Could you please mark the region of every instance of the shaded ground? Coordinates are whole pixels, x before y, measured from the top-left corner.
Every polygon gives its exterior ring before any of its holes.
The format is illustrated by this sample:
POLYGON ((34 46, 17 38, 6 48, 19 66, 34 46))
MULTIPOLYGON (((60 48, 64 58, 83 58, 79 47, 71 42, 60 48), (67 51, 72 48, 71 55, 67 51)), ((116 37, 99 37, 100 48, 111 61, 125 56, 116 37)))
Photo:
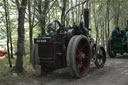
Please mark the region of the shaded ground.
POLYGON ((93 64, 91 65, 90 70, 87 76, 84 77, 80 79, 73 79, 68 73, 67 69, 63 69, 55 71, 54 73, 50 74, 47 76, 39 76, 35 74, 33 74, 30 76, 22 77, 15 80, 10 80, 1 82, 0 85, 128 85, 128 56, 120 56, 120 57, 113 59, 108 58, 106 63, 105 67, 101 69, 97 69, 93 64))

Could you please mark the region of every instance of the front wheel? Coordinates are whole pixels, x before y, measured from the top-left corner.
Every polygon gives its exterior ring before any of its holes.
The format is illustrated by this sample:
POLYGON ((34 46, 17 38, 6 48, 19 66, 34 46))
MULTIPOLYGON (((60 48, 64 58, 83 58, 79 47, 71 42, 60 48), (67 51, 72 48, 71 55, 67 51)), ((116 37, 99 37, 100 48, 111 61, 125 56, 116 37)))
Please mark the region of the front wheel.
POLYGON ((104 65, 106 61, 106 54, 105 50, 102 46, 98 46, 96 52, 97 52, 96 55, 96 59, 95 64, 97 68, 101 68, 105 66, 104 65))
POLYGON ((80 77, 85 76, 88 72, 90 64, 91 51, 90 46, 90 45, 87 38, 83 35, 77 35, 79 36, 74 36, 70 41, 68 45, 67 52, 67 65, 71 74, 72 71, 72 76, 80 78, 80 77))

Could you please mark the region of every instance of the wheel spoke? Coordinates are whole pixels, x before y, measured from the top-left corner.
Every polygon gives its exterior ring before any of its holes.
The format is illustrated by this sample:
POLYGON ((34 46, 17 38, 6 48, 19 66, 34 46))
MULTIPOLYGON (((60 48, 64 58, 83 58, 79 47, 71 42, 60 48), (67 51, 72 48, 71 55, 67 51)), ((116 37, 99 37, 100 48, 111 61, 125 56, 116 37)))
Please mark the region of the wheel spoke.
POLYGON ((103 63, 103 57, 100 53, 99 55, 98 53, 97 60, 99 64, 99 65, 103 63))
POLYGON ((102 59, 99 59, 99 64, 103 63, 102 62, 102 59))
POLYGON ((81 71, 79 72, 83 72, 85 69, 85 67, 82 63, 81 67, 81 71))
POLYGON ((81 75, 85 73, 86 72, 88 67, 88 63, 89 61, 88 60, 90 59, 88 55, 87 57, 83 52, 84 47, 85 49, 85 45, 83 46, 79 48, 78 47, 76 58, 76 63, 78 68, 78 72, 79 71, 81 75))
POLYGON ((81 51, 85 48, 85 44, 81 49, 80 47, 77 51, 78 53, 76 57, 76 58, 80 58, 81 57, 80 54, 81 56, 81 51))
POLYGON ((81 64, 83 62, 80 60, 76 60, 76 61, 77 64, 81 64))

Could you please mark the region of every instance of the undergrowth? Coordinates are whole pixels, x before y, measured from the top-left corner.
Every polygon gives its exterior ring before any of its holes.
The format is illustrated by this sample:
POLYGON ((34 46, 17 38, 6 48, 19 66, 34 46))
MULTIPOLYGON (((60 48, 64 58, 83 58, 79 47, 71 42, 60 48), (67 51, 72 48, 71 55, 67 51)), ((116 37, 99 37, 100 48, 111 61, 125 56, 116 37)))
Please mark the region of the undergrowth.
POLYGON ((24 72, 22 73, 17 73, 11 70, 14 68, 16 61, 16 58, 11 59, 11 60, 13 67, 13 68, 10 68, 8 62, 8 58, 6 57, 0 57, 0 82, 5 82, 11 80, 15 80, 22 79, 28 77, 32 77, 32 76, 34 73, 34 71, 30 62, 29 59, 30 58, 28 54, 27 56, 24 56, 24 72))

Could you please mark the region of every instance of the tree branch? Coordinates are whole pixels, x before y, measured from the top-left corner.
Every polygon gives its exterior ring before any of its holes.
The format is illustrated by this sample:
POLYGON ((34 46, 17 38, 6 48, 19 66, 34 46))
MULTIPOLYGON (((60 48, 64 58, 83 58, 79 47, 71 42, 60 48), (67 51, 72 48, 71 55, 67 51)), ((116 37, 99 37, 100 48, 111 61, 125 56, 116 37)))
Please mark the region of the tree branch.
POLYGON ((58 0, 57 1, 58 6, 61 10, 62 8, 59 4, 58 0))
POLYGON ((58 0, 55 0, 52 4, 51 6, 46 13, 49 13, 50 9, 54 6, 57 1, 58 0))
POLYGON ((76 8, 76 7, 81 5, 84 4, 90 0, 85 0, 85 1, 75 5, 76 6, 74 6, 70 8, 66 11, 66 16, 72 9, 76 8))
POLYGON ((18 8, 19 8, 20 2, 17 0, 15 0, 17 7, 18 8))
POLYGON ((39 21, 35 24, 34 24, 32 28, 36 27, 39 23, 39 21))

